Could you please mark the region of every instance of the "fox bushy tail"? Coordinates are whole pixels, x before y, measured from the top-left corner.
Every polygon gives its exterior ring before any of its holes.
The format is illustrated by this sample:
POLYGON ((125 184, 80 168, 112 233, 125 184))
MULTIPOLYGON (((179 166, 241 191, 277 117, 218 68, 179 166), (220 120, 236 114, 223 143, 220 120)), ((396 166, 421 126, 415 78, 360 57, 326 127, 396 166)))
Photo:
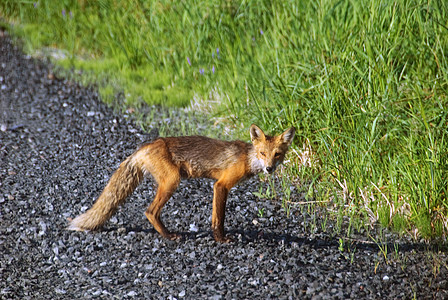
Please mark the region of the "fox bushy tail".
POLYGON ((91 208, 84 213, 72 220, 69 225, 68 229, 81 231, 86 230, 95 230, 101 228, 106 221, 108 221, 117 210, 120 205, 124 203, 126 199, 135 189, 139 185, 143 178, 143 172, 141 167, 134 159, 134 155, 132 155, 121 163, 119 167, 112 176, 108 183, 99 197, 91 208))

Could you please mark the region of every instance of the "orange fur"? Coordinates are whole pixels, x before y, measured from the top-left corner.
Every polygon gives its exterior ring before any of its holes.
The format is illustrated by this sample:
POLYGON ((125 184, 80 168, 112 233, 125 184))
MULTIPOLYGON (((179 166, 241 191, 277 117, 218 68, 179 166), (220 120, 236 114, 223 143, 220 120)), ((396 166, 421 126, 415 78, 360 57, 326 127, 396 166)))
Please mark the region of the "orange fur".
POLYGON ((147 209, 145 214, 149 221, 162 236, 171 239, 175 239, 179 236, 167 230, 160 218, 161 209, 176 189, 181 179, 202 177, 215 179, 213 201, 212 228, 215 239, 222 242, 228 241, 224 234, 224 224, 226 200, 230 189, 240 181, 260 172, 272 173, 282 161, 291 143, 296 130, 292 127, 279 136, 272 137, 265 135, 259 127, 252 125, 250 129, 252 144, 239 141, 223 141, 200 136, 176 137, 159 138, 152 142, 142 146, 124 161, 113 175, 100 196, 90 210, 70 221, 69 230, 95 230, 101 228, 106 221, 115 213, 118 208, 133 191, 143 179, 144 174, 148 173, 152 175, 158 186, 154 200, 147 209))

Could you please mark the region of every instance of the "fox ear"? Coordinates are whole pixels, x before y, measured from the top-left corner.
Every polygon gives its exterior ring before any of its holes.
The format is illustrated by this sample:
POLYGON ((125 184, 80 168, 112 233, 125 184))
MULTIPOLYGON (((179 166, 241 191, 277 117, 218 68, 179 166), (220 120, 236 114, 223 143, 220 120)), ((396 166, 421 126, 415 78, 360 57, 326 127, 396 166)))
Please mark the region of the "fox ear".
POLYGON ((257 126, 258 125, 252 124, 250 128, 251 141, 253 142, 257 140, 261 140, 263 141, 265 140, 265 136, 264 132, 257 126))
POLYGON ((288 145, 288 146, 291 145, 293 139, 295 135, 295 129, 296 128, 292 127, 286 130, 286 131, 282 133, 280 137, 283 142, 284 143, 288 145))

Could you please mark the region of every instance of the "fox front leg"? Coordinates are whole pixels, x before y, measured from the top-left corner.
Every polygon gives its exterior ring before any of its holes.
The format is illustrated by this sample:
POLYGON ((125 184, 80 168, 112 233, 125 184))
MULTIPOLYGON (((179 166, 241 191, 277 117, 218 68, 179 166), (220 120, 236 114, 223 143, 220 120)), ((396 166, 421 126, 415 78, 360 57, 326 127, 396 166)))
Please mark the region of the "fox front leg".
POLYGON ((226 204, 227 197, 229 192, 229 188, 227 188, 222 182, 218 181, 214 184, 213 206, 212 217, 212 228, 214 239, 218 242, 226 243, 232 241, 232 239, 225 236, 224 231, 225 208, 226 204))

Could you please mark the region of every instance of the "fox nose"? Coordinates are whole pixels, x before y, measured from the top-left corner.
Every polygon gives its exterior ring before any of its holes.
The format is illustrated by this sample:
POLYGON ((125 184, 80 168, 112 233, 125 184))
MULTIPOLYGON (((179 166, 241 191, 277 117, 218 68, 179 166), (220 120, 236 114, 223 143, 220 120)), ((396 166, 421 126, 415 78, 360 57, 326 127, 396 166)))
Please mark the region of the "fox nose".
POLYGON ((274 171, 274 168, 272 167, 266 167, 266 171, 270 174, 274 171))

